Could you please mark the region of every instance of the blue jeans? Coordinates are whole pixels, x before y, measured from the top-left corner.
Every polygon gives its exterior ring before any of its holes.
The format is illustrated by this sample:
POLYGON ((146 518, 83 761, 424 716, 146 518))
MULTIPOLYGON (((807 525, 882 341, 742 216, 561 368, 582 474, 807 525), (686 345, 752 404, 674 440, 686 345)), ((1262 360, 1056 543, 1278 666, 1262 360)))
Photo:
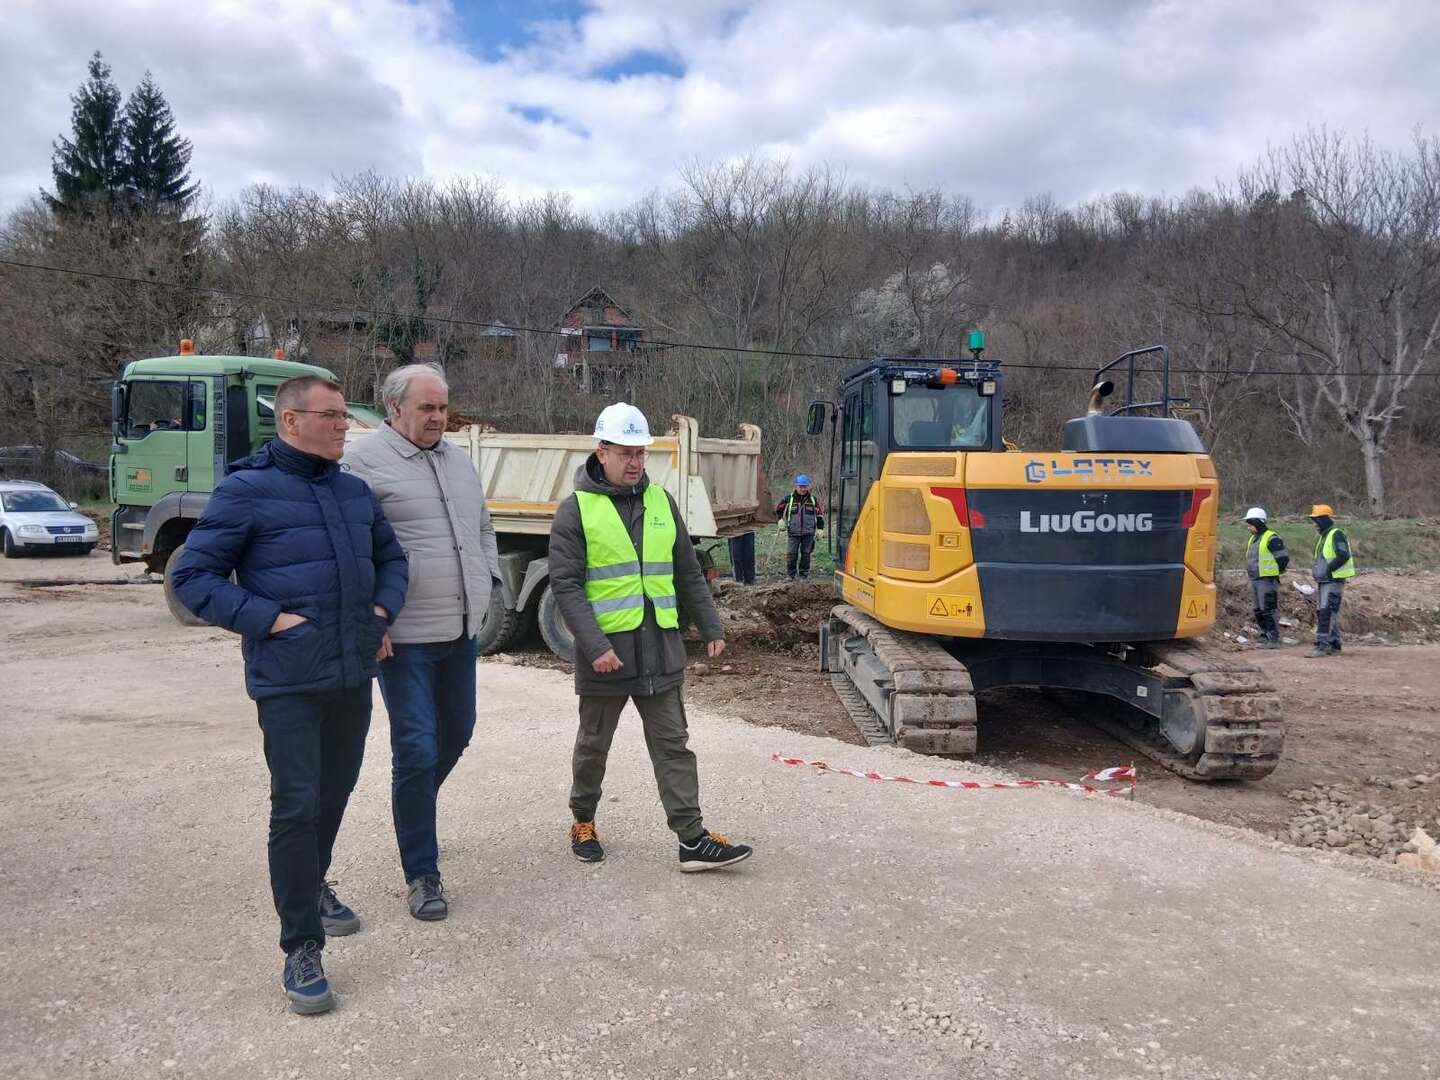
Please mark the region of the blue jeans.
POLYGON ((283 695, 256 702, 271 779, 271 808, 268 847, 269 867, 274 903, 281 922, 281 949, 288 952, 310 939, 323 945, 325 938, 319 914, 319 891, 331 861, 333 847, 348 800, 360 773, 371 714, 372 684, 368 678, 358 687, 323 692, 283 695))
POLYGON ((463 636, 449 642, 393 645, 394 656, 381 664, 379 682, 390 720, 392 755, 392 809, 398 845, 406 881, 437 872, 436 806, 438 791, 468 745, 475 725, 476 665, 473 639, 463 636))
POLYGON ((732 573, 736 583, 752 585, 756 583, 755 536, 753 530, 728 539, 728 549, 732 567, 732 573))

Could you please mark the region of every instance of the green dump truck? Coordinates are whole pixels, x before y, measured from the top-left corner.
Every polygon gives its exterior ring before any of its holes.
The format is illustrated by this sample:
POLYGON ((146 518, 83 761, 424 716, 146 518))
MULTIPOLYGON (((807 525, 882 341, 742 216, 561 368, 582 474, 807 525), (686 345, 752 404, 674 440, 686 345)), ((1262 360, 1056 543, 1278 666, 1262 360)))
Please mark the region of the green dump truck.
MULTIPOLYGON (((174 596, 168 572, 228 462, 248 456, 276 434, 273 395, 283 380, 307 373, 335 380, 335 375, 322 367, 267 357, 196 355, 186 340, 177 355, 136 360, 127 364, 112 390, 112 435, 109 488, 115 507, 110 517, 113 562, 143 561, 150 572, 164 575, 166 599, 175 618, 189 625, 202 625, 174 596)), ((361 425, 377 425, 382 419, 365 405, 350 406, 361 425)))

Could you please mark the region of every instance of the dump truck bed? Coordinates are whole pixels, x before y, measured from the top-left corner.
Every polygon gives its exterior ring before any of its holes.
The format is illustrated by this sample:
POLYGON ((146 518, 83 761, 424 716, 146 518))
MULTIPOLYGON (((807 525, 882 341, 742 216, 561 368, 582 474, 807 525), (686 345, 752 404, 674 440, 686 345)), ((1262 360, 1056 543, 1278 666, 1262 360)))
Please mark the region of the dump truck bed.
MULTIPOLYGON (((645 468, 652 482, 662 485, 677 501, 693 538, 727 537, 749 530, 761 511, 760 428, 744 423, 738 439, 701 438, 696 420, 676 414, 672 432, 659 436, 650 448, 645 468)), ((465 447, 480 474, 495 527, 499 533, 548 535, 556 508, 573 490, 573 476, 596 446, 594 436, 494 432, 473 425, 445 436, 452 443, 465 447)), ((352 429, 346 440, 367 437, 369 432, 352 429)))

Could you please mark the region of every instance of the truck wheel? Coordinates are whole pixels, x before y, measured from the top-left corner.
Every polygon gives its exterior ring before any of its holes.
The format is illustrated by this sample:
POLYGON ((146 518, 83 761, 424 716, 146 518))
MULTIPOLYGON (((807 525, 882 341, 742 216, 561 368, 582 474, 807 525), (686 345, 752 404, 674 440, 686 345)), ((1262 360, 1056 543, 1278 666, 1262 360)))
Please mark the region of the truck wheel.
POLYGON ((209 625, 205 620, 201 619, 184 606, 175 594, 173 584, 173 570, 185 549, 183 542, 173 550, 166 562, 163 574, 163 589, 166 602, 171 614, 181 625, 195 627, 209 625))
POLYGON ((533 611, 519 611, 505 607, 503 591, 492 587, 489 604, 475 639, 476 657, 498 653, 506 650, 526 636, 533 611))
POLYGON ((574 638, 564 621, 548 580, 538 605, 538 616, 539 628, 543 639, 552 652, 563 659, 572 663, 575 657, 574 638))

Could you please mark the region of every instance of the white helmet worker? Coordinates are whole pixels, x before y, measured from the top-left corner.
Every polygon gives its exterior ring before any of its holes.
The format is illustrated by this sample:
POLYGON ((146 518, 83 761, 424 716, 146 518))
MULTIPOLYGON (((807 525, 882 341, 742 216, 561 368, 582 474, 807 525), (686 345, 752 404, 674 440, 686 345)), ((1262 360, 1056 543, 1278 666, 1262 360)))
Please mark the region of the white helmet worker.
POLYGON ((627 403, 618 402, 608 406, 600 412, 595 423, 594 436, 597 440, 625 446, 648 446, 654 442, 645 416, 638 408, 627 403))
POLYGON ((1244 521, 1258 521, 1262 523, 1268 522, 1268 515, 1264 508, 1258 507, 1252 507, 1246 512, 1244 521))

